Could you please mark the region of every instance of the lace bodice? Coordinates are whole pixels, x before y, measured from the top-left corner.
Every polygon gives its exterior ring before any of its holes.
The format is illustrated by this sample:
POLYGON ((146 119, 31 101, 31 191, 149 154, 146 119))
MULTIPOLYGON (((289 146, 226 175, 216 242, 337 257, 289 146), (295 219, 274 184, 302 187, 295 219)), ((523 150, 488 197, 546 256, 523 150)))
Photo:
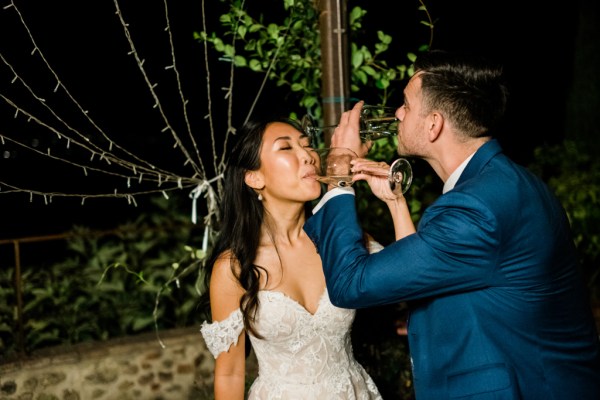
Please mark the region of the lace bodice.
MULTIPOLYGON (((256 328, 265 339, 259 339, 250 335, 250 339, 258 361, 259 374, 249 391, 249 399, 284 399, 289 400, 332 399, 381 399, 375 384, 362 367, 353 357, 350 335, 351 326, 355 316, 355 311, 336 307, 330 303, 327 291, 321 297, 317 311, 313 315, 297 302, 284 294, 276 291, 259 291, 260 306, 258 310, 256 328)), ((236 343, 243 328, 241 311, 238 309, 225 320, 215 323, 203 323, 201 330, 207 346, 215 358, 223 351, 227 351, 232 344, 236 343)))

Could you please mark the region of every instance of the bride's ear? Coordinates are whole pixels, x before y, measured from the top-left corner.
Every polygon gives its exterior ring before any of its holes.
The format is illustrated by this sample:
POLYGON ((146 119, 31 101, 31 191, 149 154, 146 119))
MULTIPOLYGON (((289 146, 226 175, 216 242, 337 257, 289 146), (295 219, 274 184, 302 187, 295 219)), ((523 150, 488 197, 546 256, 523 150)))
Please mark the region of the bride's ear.
POLYGON ((257 190, 261 190, 263 189, 265 185, 262 173, 258 171, 247 171, 245 175, 245 182, 249 187, 254 189, 257 190))

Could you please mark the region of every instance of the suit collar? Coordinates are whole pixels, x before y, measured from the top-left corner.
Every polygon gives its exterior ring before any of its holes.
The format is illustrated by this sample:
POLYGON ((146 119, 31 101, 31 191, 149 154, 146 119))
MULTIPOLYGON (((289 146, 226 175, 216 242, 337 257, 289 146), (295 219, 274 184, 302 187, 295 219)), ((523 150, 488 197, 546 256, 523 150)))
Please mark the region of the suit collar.
POLYGON ((459 184, 468 179, 479 174, 480 172, 491 159, 502 152, 502 149, 499 143, 496 139, 492 139, 484 144, 477 150, 456 183, 459 184))

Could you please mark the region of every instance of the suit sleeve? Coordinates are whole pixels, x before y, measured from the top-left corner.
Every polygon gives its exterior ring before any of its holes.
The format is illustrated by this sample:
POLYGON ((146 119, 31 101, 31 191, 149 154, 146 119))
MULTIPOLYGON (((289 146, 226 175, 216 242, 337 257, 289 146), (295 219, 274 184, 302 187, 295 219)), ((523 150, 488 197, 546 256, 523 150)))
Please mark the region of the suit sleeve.
POLYGON ((495 218, 482 207, 461 207, 460 204, 477 204, 473 199, 458 199, 448 195, 443 196, 452 201, 441 201, 439 205, 431 206, 424 215, 417 232, 387 246, 378 253, 369 254, 362 239, 362 233, 355 206, 355 196, 341 195, 330 200, 306 222, 304 229, 315 244, 322 259, 329 295, 333 304, 340 307, 361 308, 412 300, 437 295, 476 289, 488 285, 494 266, 494 248, 497 244, 495 218))

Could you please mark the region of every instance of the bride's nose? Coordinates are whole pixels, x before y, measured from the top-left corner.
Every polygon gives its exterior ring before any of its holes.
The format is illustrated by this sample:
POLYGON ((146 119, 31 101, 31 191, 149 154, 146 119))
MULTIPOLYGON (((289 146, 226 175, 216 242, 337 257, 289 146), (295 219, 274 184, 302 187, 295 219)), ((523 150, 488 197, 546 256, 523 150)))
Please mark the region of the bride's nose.
POLYGON ((302 154, 302 160, 304 164, 315 164, 316 161, 314 155, 313 156, 314 152, 310 149, 304 149, 304 151, 302 154))

